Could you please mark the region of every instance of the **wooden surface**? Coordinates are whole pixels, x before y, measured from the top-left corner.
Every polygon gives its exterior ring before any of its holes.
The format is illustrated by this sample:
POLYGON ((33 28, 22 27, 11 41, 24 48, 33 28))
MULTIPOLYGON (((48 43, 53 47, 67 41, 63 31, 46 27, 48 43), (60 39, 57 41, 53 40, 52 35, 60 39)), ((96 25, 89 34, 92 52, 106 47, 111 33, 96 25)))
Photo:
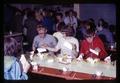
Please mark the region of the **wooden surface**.
POLYGON ((114 80, 115 78, 108 77, 102 76, 101 77, 95 76, 92 74, 83 73, 70 71, 66 72, 64 72, 61 70, 56 69, 52 68, 43 67, 39 67, 37 71, 34 70, 33 71, 31 67, 30 72, 40 75, 52 76, 53 77, 63 78, 69 80, 114 80))

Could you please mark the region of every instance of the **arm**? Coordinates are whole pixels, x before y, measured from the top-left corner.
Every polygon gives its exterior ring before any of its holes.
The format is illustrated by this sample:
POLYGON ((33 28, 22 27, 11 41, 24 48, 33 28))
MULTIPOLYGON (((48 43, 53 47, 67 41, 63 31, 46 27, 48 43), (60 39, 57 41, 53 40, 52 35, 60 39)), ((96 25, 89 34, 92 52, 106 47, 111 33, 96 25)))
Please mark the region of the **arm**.
POLYGON ((52 38, 52 47, 54 47, 58 44, 57 43, 56 39, 52 36, 51 40, 52 38))
POLYGON ((32 46, 32 49, 34 52, 37 46, 38 48, 36 38, 34 38, 32 46))
POLYGON ((19 62, 18 64, 18 61, 15 61, 15 64, 14 62, 12 66, 11 75, 13 80, 27 80, 28 78, 27 74, 26 73, 22 71, 22 68, 19 62))
POLYGON ((56 52, 60 49, 58 44, 54 47, 56 48, 46 47, 46 49, 48 49, 50 51, 56 52))
POLYGON ((106 53, 105 48, 103 43, 99 38, 98 40, 98 47, 99 47, 101 51, 100 50, 99 58, 103 59, 104 58, 107 56, 107 51, 106 53))

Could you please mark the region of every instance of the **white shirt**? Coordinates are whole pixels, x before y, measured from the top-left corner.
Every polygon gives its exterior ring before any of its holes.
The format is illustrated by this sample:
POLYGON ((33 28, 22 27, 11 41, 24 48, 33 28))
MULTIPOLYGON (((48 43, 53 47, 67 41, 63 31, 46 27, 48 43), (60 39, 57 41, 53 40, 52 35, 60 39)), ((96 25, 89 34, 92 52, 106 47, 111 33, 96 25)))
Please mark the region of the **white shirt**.
POLYGON ((57 49, 61 49, 61 55, 66 54, 72 56, 72 57, 76 57, 74 55, 75 50, 76 52, 79 52, 79 43, 78 40, 75 38, 74 37, 66 37, 66 38, 63 38, 63 39, 61 38, 61 41, 58 42, 58 44, 56 46, 57 49), (76 49, 74 49, 74 46, 75 46, 76 49), (67 46, 66 44, 68 44, 67 46), (72 50, 71 47, 72 47, 72 50), (67 43, 65 44, 65 43, 67 43), (73 45, 75 45, 73 46, 73 45))
POLYGON ((78 25, 77 20, 74 16, 70 17, 68 16, 64 18, 64 22, 66 25, 70 24, 74 27, 77 27, 78 25))

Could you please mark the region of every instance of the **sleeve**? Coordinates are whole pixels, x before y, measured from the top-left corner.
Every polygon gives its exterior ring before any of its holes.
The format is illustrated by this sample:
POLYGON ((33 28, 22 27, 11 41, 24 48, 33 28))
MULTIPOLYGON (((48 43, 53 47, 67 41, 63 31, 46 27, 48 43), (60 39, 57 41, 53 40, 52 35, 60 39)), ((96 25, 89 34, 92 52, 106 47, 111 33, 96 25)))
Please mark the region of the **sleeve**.
POLYGON ((36 36, 33 40, 33 44, 32 47, 37 48, 38 46, 37 39, 36 36))
POLYGON ((66 25, 69 24, 67 17, 65 17, 64 20, 64 22, 66 25))
POLYGON ((12 66, 11 75, 13 80, 27 80, 28 79, 28 75, 27 77, 26 73, 23 72, 21 67, 19 63, 16 61, 15 60, 15 64, 14 62, 12 66))
POLYGON ((73 26, 77 27, 78 26, 77 19, 75 17, 74 20, 75 25, 73 26))
POLYGON ((81 53, 85 54, 85 51, 84 46, 85 46, 84 43, 85 45, 84 41, 85 40, 83 40, 80 45, 80 53, 81 53))
POLYGON ((77 39, 75 39, 76 43, 75 41, 76 47, 76 51, 79 52, 79 43, 77 39))
POLYGON ((99 57, 100 59, 104 59, 107 55, 107 53, 104 46, 103 42, 98 38, 98 44, 101 50, 99 57))
POLYGON ((51 40, 52 38, 52 44, 54 48, 57 44, 57 43, 56 39, 52 36, 51 40))
POLYGON ((110 43, 111 46, 114 42, 113 35, 109 30, 107 36, 106 34, 107 40, 107 41, 111 42, 110 43))

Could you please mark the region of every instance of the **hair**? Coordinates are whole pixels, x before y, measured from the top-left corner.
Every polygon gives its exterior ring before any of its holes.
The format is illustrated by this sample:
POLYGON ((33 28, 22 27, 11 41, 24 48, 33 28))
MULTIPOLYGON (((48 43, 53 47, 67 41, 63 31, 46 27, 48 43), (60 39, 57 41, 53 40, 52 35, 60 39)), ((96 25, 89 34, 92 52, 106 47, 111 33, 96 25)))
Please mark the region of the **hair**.
POLYGON ((65 26, 65 23, 64 22, 60 22, 62 23, 59 23, 57 29, 61 31, 61 28, 62 30, 65 26))
POLYGON ((61 13, 56 13, 56 16, 60 16, 62 19, 63 15, 62 13, 61 13))
POLYGON ((91 27, 87 29, 86 27, 85 34, 84 33, 85 37, 90 37, 94 35, 95 33, 95 27, 94 23, 88 22, 85 24, 91 27))
POLYGON ((104 19, 100 18, 98 21, 98 26, 100 26, 100 20, 102 23, 102 27, 104 28, 108 28, 108 21, 107 23, 104 19))
POLYGON ((36 25, 36 29, 41 28, 45 28, 46 30, 46 26, 42 23, 39 23, 36 25))
POLYGON ((89 18, 88 21, 94 23, 95 22, 93 18, 89 18))
POLYGON ((12 37, 8 37, 4 39, 4 54, 7 55, 12 56, 16 56, 16 55, 18 51, 17 46, 18 46, 18 42, 13 38, 12 37))
POLYGON ((92 22, 86 21, 85 24, 87 26, 91 26, 89 27, 95 29, 96 27, 96 25, 92 22))
POLYGON ((61 28, 61 32, 65 32, 67 36, 73 36, 74 30, 72 26, 66 25, 65 26, 61 28))
POLYGON ((100 18, 98 21, 98 26, 100 26, 100 20, 102 22, 102 26, 103 26, 105 22, 104 19, 100 18))
POLYGON ((65 11, 65 15, 66 17, 69 16, 69 11, 65 11))

